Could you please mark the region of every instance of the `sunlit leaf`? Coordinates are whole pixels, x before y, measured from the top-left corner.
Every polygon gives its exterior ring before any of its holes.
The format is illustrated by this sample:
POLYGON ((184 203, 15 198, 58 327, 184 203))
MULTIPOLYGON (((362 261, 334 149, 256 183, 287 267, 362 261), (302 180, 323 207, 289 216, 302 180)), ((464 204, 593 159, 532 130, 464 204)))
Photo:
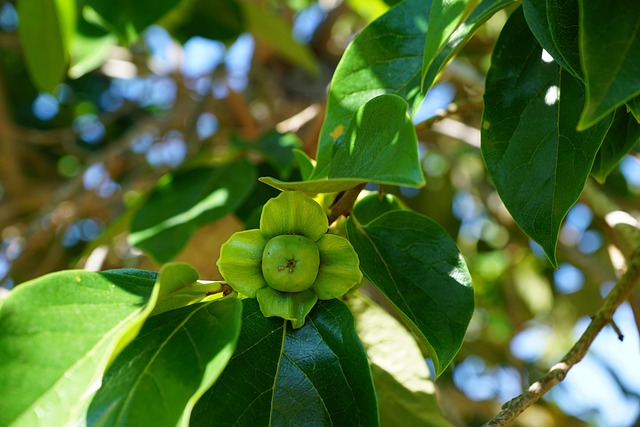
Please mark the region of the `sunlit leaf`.
POLYGON ((364 225, 360 224, 357 218, 352 215, 347 222, 348 237, 359 256, 361 269, 367 278, 382 291, 389 301, 398 311, 428 349, 433 360, 437 376, 441 374, 451 362, 462 344, 463 339, 474 308, 474 300, 471 279, 464 260, 452 239, 436 222, 414 212, 399 210, 393 210, 364 225))
POLYGON ((0 395, 0 425, 72 425, 81 420, 109 360, 133 338, 152 309, 158 292, 153 274, 128 270, 117 270, 109 272, 65 271, 50 274, 21 285, 14 290, 0 308, 0 395))
POLYGON ((242 304, 235 297, 223 300, 201 303, 163 313, 148 319, 137 338, 120 354, 106 374, 101 387, 91 404, 87 418, 89 424, 94 426, 119 425, 187 426, 192 408, 197 400, 216 380, 233 354, 240 330, 242 304))

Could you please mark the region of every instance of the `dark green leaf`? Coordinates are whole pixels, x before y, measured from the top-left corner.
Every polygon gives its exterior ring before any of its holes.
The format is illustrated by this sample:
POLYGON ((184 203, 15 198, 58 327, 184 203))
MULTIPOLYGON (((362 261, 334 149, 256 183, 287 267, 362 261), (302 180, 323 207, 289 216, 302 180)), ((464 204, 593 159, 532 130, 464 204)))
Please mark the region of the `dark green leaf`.
POLYGON ((200 396, 214 383, 232 356, 240 331, 242 303, 234 297, 222 300, 201 303, 166 312, 148 319, 137 338, 120 354, 104 377, 102 386, 91 403, 87 417, 89 425, 142 425, 165 426, 188 425, 191 410, 200 396))
POLYGON ((626 104, 629 111, 635 118, 640 124, 640 96, 636 97, 629 101, 626 104))
POLYGON ((429 89, 435 80, 438 74, 447 63, 466 43, 480 26, 484 23, 498 11, 514 3, 517 0, 483 0, 471 13, 447 40, 440 48, 435 56, 429 60, 429 66, 425 66, 427 58, 425 49, 425 63, 423 64, 422 81, 422 89, 424 93, 429 89))
POLYGON ((64 271, 50 274, 21 285, 11 292, 0 308, 0 393, 0 425, 71 425, 81 421, 95 388, 109 360, 133 338, 152 309, 158 292, 154 286, 155 280, 127 270, 106 272, 64 271))
POLYGON ((616 110, 613 122, 596 157, 591 173, 600 183, 604 183, 608 175, 618 164, 625 154, 627 154, 633 146, 640 142, 640 123, 630 114, 626 110, 624 105, 616 110))
POLYGON ((181 0, 92 0, 84 3, 93 9, 100 17, 104 24, 110 28, 117 36, 127 44, 136 40, 141 32, 179 4, 181 0))
POLYGON ((559 65, 575 77, 582 79, 578 45, 579 36, 578 29, 579 9, 577 0, 523 0, 523 9, 528 25, 539 43, 559 65))
POLYGON ((345 190, 363 182, 370 182, 393 185, 418 186, 424 185, 424 178, 418 152, 418 144, 414 126, 406 113, 407 105, 403 99, 395 95, 387 94, 372 99, 359 108, 350 124, 346 134, 334 144, 332 158, 328 171, 328 179, 315 180, 287 183, 271 179, 261 181, 282 189, 296 189, 309 192, 328 192, 345 190))
POLYGON ((194 36, 198 36, 214 40, 228 41, 238 37, 245 29, 245 19, 241 8, 236 0, 216 0, 214 7, 210 0, 183 0, 158 22, 159 24, 168 29, 174 37, 183 42, 194 36))
POLYGON ((231 138, 231 142, 234 147, 245 150, 259 153, 271 167, 277 171, 280 179, 288 179, 293 170, 295 160, 293 150, 302 146, 302 142, 295 134, 289 133, 283 134, 275 130, 266 133, 254 141, 246 141, 234 135, 231 138))
POLYGON ((582 54, 582 63, 587 89, 587 99, 579 123, 579 129, 585 129, 591 127, 625 102, 640 94, 640 1, 619 1, 614 4, 604 0, 580 0, 580 46, 582 54))
POLYGON ((268 425, 272 426, 293 425, 321 425, 374 426, 378 424, 376 400, 366 354, 356 334, 352 315, 344 303, 337 300, 319 301, 302 328, 294 330, 290 323, 277 318, 264 318, 255 299, 245 299, 243 303, 243 324, 235 354, 218 381, 197 403, 192 416, 192 426, 268 425))
POLYGON ((474 308, 474 299, 470 276, 463 258, 454 242, 438 224, 423 216, 410 211, 394 210, 365 225, 360 224, 358 218, 352 215, 347 222, 348 237, 359 256, 361 269, 367 278, 385 294, 389 301, 405 319, 428 349, 433 360, 437 376, 441 374, 452 361, 461 345, 474 308))
POLYGON ((594 161, 597 152, 611 123, 612 116, 587 131, 577 132, 576 127, 584 101, 584 92, 579 81, 554 62, 543 56, 542 49, 527 26, 521 8, 512 15, 501 33, 492 57, 492 64, 487 76, 482 131, 482 151, 487 168, 500 196, 513 217, 525 233, 542 246, 553 265, 557 265, 555 253, 558 234, 562 220, 581 193, 594 161))
POLYGON ((136 213, 132 221, 129 239, 131 244, 147 252, 160 263, 168 262, 184 247, 193 233, 202 226, 220 219, 230 213, 240 206, 253 189, 256 181, 256 170, 247 162, 241 161, 223 166, 213 167, 200 167, 167 175, 160 180, 146 201, 136 213))
POLYGON ((72 33, 75 27, 76 12, 74 0, 22 0, 17 3, 17 10, 20 20, 19 33, 28 71, 36 87, 44 91, 53 92, 57 85, 63 81, 69 61, 69 51, 72 33))
POLYGON ((365 225, 382 215, 390 211, 395 210, 406 209, 397 198, 390 194, 381 195, 372 193, 357 201, 353 208, 353 215, 355 215, 361 225, 365 225))
POLYGON ((312 177, 314 180, 328 176, 335 141, 343 136, 356 112, 366 102, 382 94, 389 93, 398 95, 407 101, 413 115, 424 99, 420 92, 421 77, 420 72, 423 60, 429 8, 432 1, 403 1, 365 28, 352 42, 345 51, 333 77, 329 92, 326 117, 320 135, 317 157, 317 167, 312 177))
POLYGON ((368 354, 379 406, 381 426, 451 427, 451 423, 446 420, 440 412, 435 393, 435 388, 426 363, 418 345, 409 331, 389 313, 360 293, 356 293, 346 301, 353 313, 356 323, 356 329, 368 354))

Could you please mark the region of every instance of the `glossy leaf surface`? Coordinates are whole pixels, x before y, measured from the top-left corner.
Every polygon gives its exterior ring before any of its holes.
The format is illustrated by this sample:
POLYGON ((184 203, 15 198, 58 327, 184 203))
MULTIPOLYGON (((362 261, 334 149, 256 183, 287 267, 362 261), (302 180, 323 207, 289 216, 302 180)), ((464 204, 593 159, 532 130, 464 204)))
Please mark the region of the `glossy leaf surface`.
POLYGON ((421 77, 420 72, 422 65, 429 10, 431 1, 403 1, 365 28, 352 42, 346 50, 336 70, 330 87, 325 120, 320 135, 317 157, 317 167, 312 179, 325 178, 329 172, 329 165, 332 157, 334 144, 339 137, 344 135, 356 111, 369 100, 386 93, 396 94, 407 101, 411 115, 415 112, 423 100, 420 90, 421 77))
POLYGON ((555 250, 561 222, 581 193, 603 139, 611 123, 611 117, 586 131, 578 132, 576 128, 584 100, 584 92, 579 81, 545 55, 525 22, 522 9, 518 9, 509 19, 498 40, 492 59, 492 65, 487 77, 482 129, 482 152, 487 169, 505 205, 522 230, 543 247, 553 266, 557 265, 555 250))
POLYGON ((104 377, 102 386, 92 402, 87 418, 88 424, 96 426, 119 425, 187 426, 191 410, 197 400, 216 380, 233 354, 240 330, 242 303, 234 297, 222 300, 201 303, 166 312, 148 319, 137 338, 120 354, 104 377))
POLYGON ((80 421, 104 370, 117 348, 123 348, 133 337, 152 308, 158 292, 154 290, 154 276, 128 270, 115 270, 110 272, 64 271, 50 274, 21 285, 11 292, 0 308, 0 392, 3 397, 0 401, 0 425, 67 425, 80 421))
POLYGON ((254 188, 256 181, 256 171, 246 160, 222 166, 197 168, 167 175, 160 180, 145 202, 136 213, 132 221, 129 239, 131 244, 147 252, 160 263, 168 262, 181 250, 195 231, 202 226, 220 219, 233 211, 242 204, 254 188))
POLYGON ((347 222, 347 234, 360 259, 360 267, 367 278, 382 291, 389 301, 402 315, 430 352, 438 376, 453 360, 460 347, 474 308, 474 299, 470 276, 464 260, 452 239, 438 224, 428 218, 413 212, 393 210, 363 226, 353 214, 347 222))
POLYGON ((260 425, 309 425, 312 419, 317 425, 374 426, 378 424, 377 406, 366 354, 356 334, 352 315, 343 302, 337 300, 319 301, 310 314, 303 328, 294 330, 288 322, 275 318, 264 318, 255 299, 245 299, 243 303, 243 324, 235 354, 218 381, 197 403, 192 416, 192 425, 205 426, 260 425))
POLYGON ((640 1, 619 1, 614 4, 604 0, 580 0, 580 46, 582 54, 582 62, 587 90, 587 98, 585 107, 580 119, 579 128, 584 129, 591 127, 623 103, 640 94, 640 13, 640 1))
POLYGON ((56 86, 64 79, 69 60, 69 51, 72 33, 74 29, 76 16, 75 1, 67 0, 24 0, 17 3, 17 10, 20 21, 19 29, 20 41, 24 54, 27 68, 33 81, 38 89, 49 92, 53 92, 56 86))
POLYGON ((418 144, 414 127, 406 112, 407 104, 403 99, 395 95, 388 94, 373 98, 358 109, 345 134, 334 145, 331 163, 328 169, 328 179, 324 179, 287 183, 271 180, 268 183, 279 188, 294 189, 311 192, 318 189, 322 192, 338 191, 354 187, 357 183, 368 182, 393 185, 420 186, 425 183, 418 154, 418 144))

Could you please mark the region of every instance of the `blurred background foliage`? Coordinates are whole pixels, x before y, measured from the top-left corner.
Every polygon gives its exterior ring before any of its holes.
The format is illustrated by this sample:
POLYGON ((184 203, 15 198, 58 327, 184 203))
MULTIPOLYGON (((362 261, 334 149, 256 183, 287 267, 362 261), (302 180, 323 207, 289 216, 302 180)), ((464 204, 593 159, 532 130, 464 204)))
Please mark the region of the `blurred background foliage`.
MULTIPOLYGON (((29 77, 17 32, 20 26, 15 1, 3 1, 0 6, 0 272, 2 295, 23 281, 65 268, 103 269, 129 267, 158 270, 159 264, 129 243, 128 232, 139 208, 162 175, 201 163, 247 156, 258 168, 258 174, 293 179, 300 175, 289 148, 298 146, 314 158, 329 81, 345 47, 358 31, 397 2, 389 0, 217 0, 174 0, 168 13, 146 9, 130 11, 134 25, 114 25, 108 32, 95 24, 88 12, 77 26, 82 39, 75 48, 85 60, 68 70, 70 76, 51 93, 38 91, 29 77)), ((479 149, 483 86, 493 46, 507 16, 509 9, 487 21, 440 76, 415 118, 427 186, 421 189, 384 187, 413 209, 436 220, 455 238, 473 274, 477 307, 464 344, 454 364, 435 384, 441 412, 456 426, 480 425, 496 413, 502 403, 518 394, 562 356, 583 329, 618 276, 609 256, 618 243, 591 210, 589 200, 581 200, 570 212, 560 234, 558 271, 552 268, 541 250, 518 229, 487 177, 479 149)), ((637 301, 624 304, 614 318, 625 337, 622 343, 611 328, 602 332, 587 356, 545 399, 525 412, 515 424, 526 426, 640 426, 640 358, 637 322, 639 310, 637 301)), ((186 260, 198 269, 202 278, 220 279, 215 266, 221 244, 236 230, 255 226, 261 204, 278 192, 258 182, 235 214, 201 220, 175 260, 186 260)), ((640 215, 640 158, 637 146, 609 177, 603 187, 629 214, 640 215)), ((402 405, 383 395, 380 406, 392 405, 388 425, 402 425, 402 405)), ((112 14, 111 24, 120 22, 117 1, 95 1, 95 10, 112 14)), ((423 420, 427 425, 441 422, 432 418, 423 420)))

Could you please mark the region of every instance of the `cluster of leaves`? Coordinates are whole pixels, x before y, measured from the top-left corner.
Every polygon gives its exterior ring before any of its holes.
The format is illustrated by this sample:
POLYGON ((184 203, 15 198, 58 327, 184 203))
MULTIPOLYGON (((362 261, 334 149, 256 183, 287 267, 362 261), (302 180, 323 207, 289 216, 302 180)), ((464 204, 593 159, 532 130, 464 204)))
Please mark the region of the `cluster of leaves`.
MULTIPOLYGON (((262 205, 279 190, 297 190, 320 195, 330 216, 351 210, 349 218, 337 221, 331 231, 346 234, 358 254, 362 273, 383 294, 417 339, 405 345, 421 346, 432 360, 437 377, 447 368, 460 348, 474 308, 470 274, 454 241, 438 223, 405 207, 395 197, 373 195, 360 199, 345 211, 332 212, 333 201, 364 184, 419 187, 425 184, 412 117, 445 65, 489 18, 502 9, 515 6, 515 1, 425 1, 404 0, 367 26, 350 44, 333 76, 315 161, 306 155, 293 135, 269 134, 250 145, 237 140, 235 155, 189 165, 162 178, 131 215, 129 241, 164 266, 158 274, 141 270, 118 270, 96 273, 77 271, 57 272, 18 286, 0 306, 0 353, 6 362, 0 369, 0 388, 7 397, 0 405, 1 425, 65 424, 84 419, 91 424, 209 425, 214 424, 306 424, 311 418, 319 424, 374 425, 385 418, 385 403, 377 397, 389 395, 388 382, 353 314, 372 313, 378 308, 357 291, 343 301, 319 301, 302 328, 295 330, 284 320, 262 316, 254 299, 240 299, 222 283, 201 281, 192 266, 172 262, 198 228, 234 213, 248 225, 255 223, 262 205), (269 167, 248 161, 257 152, 269 167), (266 168, 272 176, 259 178, 269 189, 256 181, 266 168)), ((484 162, 501 198, 522 230, 542 246, 554 266, 560 223, 578 198, 590 173, 602 181, 640 138, 637 67, 639 43, 637 28, 638 7, 632 2, 614 10, 602 1, 548 2, 525 1, 511 15, 497 43, 487 79, 482 133, 484 162)), ((224 40, 267 18, 248 2, 220 1, 238 21, 221 20, 202 0, 146 3, 48 0, 44 8, 28 0, 19 2, 20 28, 27 64, 36 85, 51 91, 66 73, 76 78, 102 61, 99 46, 131 41, 156 20, 181 40, 195 33, 224 40), (196 16, 207 30, 192 24, 196 16)), ((312 72, 315 63, 278 41, 276 30, 265 38, 312 72)))

